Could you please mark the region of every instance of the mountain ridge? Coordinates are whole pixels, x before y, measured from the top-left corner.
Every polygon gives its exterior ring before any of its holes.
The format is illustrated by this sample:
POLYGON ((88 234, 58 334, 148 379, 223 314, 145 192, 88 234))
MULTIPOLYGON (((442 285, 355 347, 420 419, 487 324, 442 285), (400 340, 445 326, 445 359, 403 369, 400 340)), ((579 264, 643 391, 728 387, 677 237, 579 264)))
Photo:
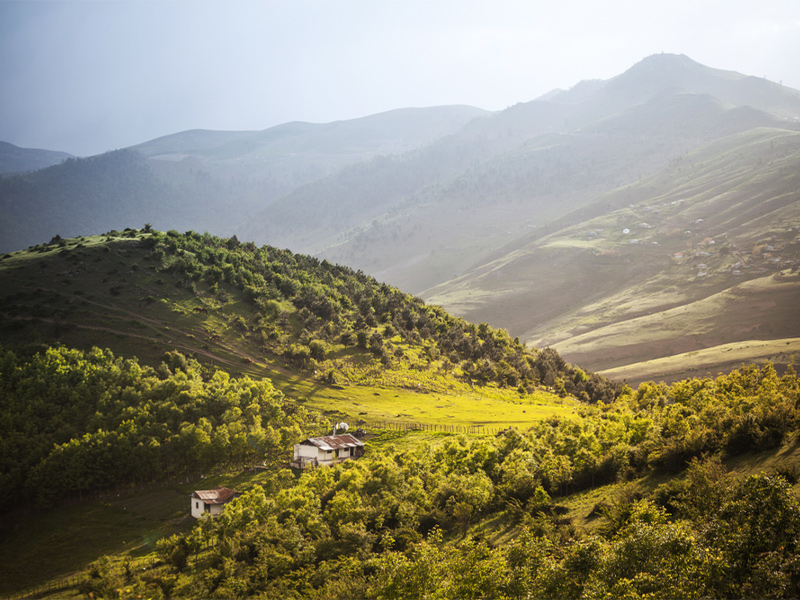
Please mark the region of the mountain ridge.
POLYGON ((34 148, 23 148, 7 142, 0 141, 0 176, 31 172, 57 164, 69 158, 75 158, 70 154, 64 152, 34 148))

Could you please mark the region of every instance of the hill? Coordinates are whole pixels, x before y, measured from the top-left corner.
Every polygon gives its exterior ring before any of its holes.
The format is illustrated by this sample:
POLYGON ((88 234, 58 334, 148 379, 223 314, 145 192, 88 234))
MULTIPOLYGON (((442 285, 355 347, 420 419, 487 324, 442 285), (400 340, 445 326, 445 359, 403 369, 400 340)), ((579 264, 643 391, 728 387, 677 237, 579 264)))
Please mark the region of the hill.
POLYGON ((159 232, 148 228, 75 239, 54 238, 50 243, 3 256, 0 266, 3 293, 3 343, 8 349, 32 350, 57 343, 89 351, 94 346, 105 347, 157 367, 166 352, 176 349, 216 368, 274 378, 280 387, 305 377, 317 387, 367 384, 431 394, 455 389, 460 393, 474 386, 487 386, 515 398, 523 397, 540 385, 552 386, 561 378, 562 391, 597 401, 620 389, 567 364, 554 352, 530 352, 505 332, 487 326, 471 324, 351 269, 288 251, 195 233, 159 232))
MULTIPOLYGON (((796 195, 800 162, 800 133, 774 128, 757 128, 719 140, 684 155, 653 176, 600 198, 597 202, 554 223, 547 234, 540 234, 463 277, 426 293, 430 300, 466 317, 499 324, 539 347, 554 346, 575 362, 599 370, 741 342, 798 337, 794 316, 798 304, 800 253, 800 204, 796 195)), ((663 375, 673 380, 695 371, 691 355, 685 355, 686 364, 667 373, 644 370, 632 378, 635 382, 663 375)), ((788 363, 789 353, 777 353, 778 362, 788 363)), ((708 369, 722 367, 725 359, 716 364, 705 363, 708 369)))

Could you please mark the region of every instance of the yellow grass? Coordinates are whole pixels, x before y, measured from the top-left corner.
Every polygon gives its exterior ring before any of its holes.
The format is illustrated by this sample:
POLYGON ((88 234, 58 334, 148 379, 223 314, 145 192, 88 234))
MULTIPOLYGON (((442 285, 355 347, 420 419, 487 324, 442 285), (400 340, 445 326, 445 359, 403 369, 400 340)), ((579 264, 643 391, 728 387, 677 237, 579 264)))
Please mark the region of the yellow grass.
POLYGON ((776 340, 750 340, 719 345, 714 347, 636 363, 601 371, 600 374, 610 379, 635 381, 667 379, 674 379, 689 372, 701 372, 718 368, 722 365, 736 366, 742 363, 763 362, 769 360, 775 362, 786 362, 788 357, 800 354, 800 338, 788 338, 776 340))
POLYGON ((561 399, 556 395, 541 391, 522 397, 514 390, 503 390, 493 387, 471 389, 467 386, 443 392, 414 391, 409 389, 383 388, 368 386, 324 386, 312 380, 296 377, 283 383, 282 388, 285 393, 312 411, 345 416, 355 423, 362 421, 369 423, 383 422, 432 425, 455 425, 465 427, 499 427, 513 426, 524 428, 552 415, 571 416, 578 403, 572 398, 561 399))

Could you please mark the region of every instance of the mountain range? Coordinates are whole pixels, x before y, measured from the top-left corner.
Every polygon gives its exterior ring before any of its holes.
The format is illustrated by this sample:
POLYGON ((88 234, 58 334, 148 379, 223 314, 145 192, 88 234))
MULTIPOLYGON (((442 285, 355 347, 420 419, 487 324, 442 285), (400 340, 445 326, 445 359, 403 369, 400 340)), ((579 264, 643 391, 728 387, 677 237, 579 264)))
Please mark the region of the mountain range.
MULTIPOLYGON (((512 335, 538 346, 554 346, 570 361, 632 381, 655 377, 670 379, 759 357, 787 363, 800 338, 797 324, 800 205, 800 92, 760 78, 709 68, 684 56, 664 54, 648 57, 613 79, 586 81, 495 113, 465 106, 407 109, 331 124, 290 123, 259 132, 188 131, 94 157, 68 160, 49 167, 0 178, 0 250, 7 251, 48 241, 53 235, 74 236, 147 223, 161 229, 208 231, 307 253, 366 272, 469 319, 507 328, 512 335)), ((36 169, 11 167, 2 152, 0 172, 36 169)))

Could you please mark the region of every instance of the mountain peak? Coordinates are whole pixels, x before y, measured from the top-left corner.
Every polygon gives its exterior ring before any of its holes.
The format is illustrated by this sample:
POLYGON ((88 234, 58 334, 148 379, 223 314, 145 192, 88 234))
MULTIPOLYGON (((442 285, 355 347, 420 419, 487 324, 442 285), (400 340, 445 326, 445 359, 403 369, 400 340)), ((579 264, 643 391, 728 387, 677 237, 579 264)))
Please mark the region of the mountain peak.
POLYGON ((688 67, 705 69, 708 68, 695 61, 683 54, 662 53, 662 52, 646 57, 634 65, 630 70, 639 67, 650 67, 654 66, 659 67, 669 66, 686 68, 688 67))
POLYGON ((651 95, 667 88, 679 88, 703 93, 714 91, 708 87, 715 87, 712 82, 722 80, 727 82, 742 78, 738 73, 710 68, 696 62, 685 55, 667 54, 654 54, 637 63, 620 75, 609 80, 609 86, 616 88, 620 91, 636 92, 651 95))

